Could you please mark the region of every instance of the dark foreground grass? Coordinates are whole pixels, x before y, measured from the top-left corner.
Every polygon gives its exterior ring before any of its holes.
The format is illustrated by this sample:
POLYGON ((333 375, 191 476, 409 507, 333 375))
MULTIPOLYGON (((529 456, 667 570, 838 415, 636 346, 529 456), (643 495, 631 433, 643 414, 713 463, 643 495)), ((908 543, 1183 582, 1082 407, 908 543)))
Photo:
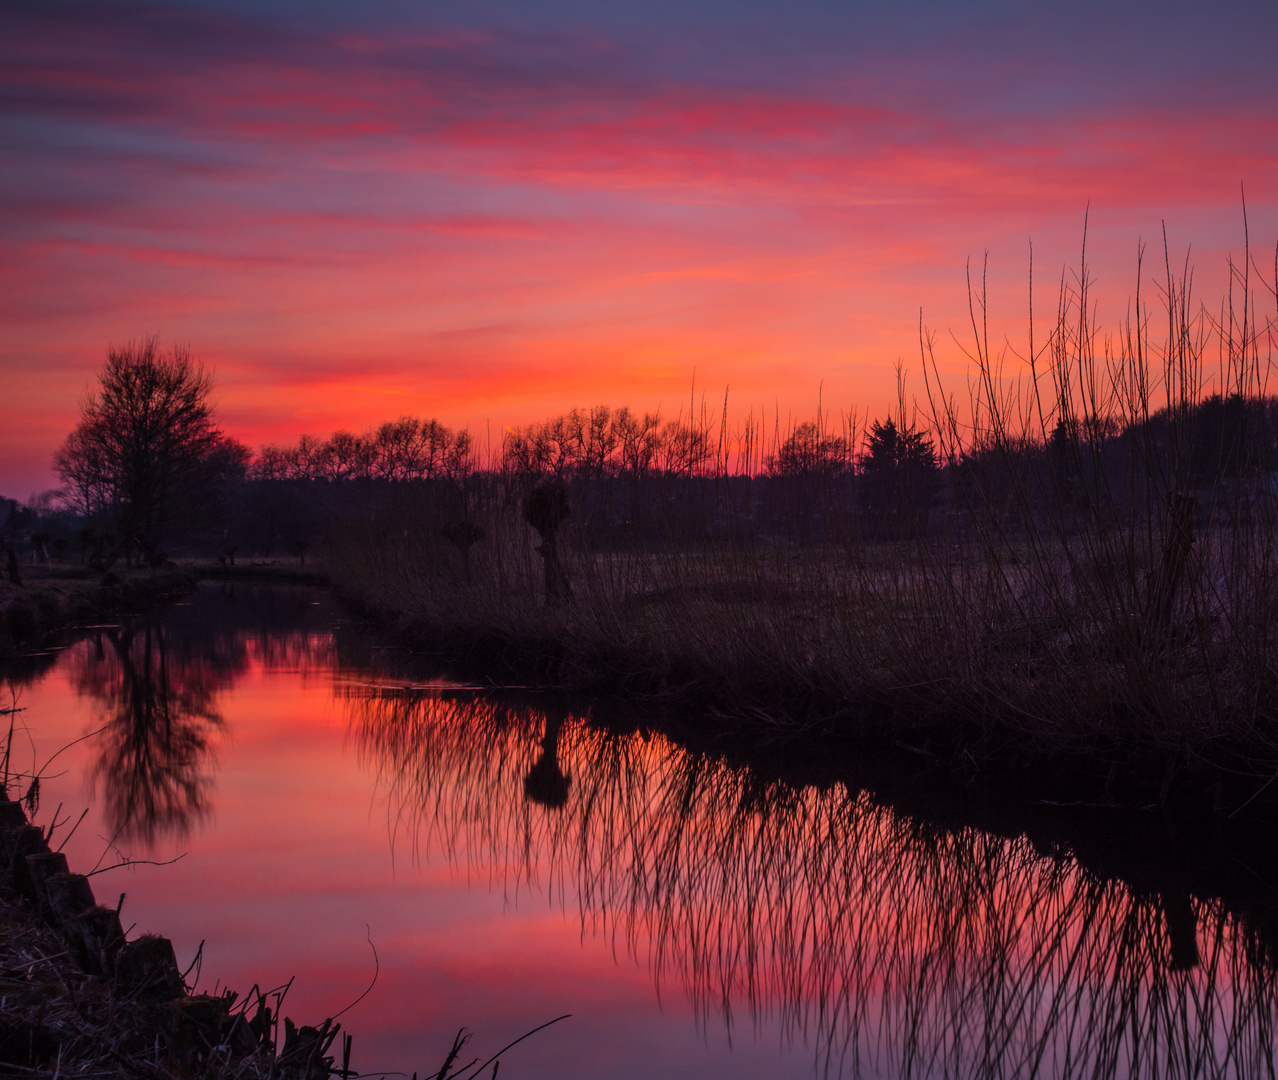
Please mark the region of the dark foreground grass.
MULTIPOLYGON (((1278 804, 1278 550, 1274 405, 1267 395, 1274 322, 1256 315, 1250 257, 1230 271, 1235 289, 1214 316, 1191 299, 1190 272, 1165 274, 1153 309, 1138 290, 1127 318, 1108 334, 1097 327, 1086 266, 1061 286, 1057 319, 1045 338, 1016 351, 989 347, 980 292, 974 292, 968 400, 960 406, 942 382, 929 335, 921 341, 927 392, 911 417, 902 399, 897 429, 925 433, 944 465, 926 502, 899 480, 890 499, 838 508, 824 503, 834 483, 816 473, 785 480, 826 512, 820 529, 760 529, 758 501, 726 452, 706 455, 695 471, 650 480, 641 540, 609 542, 590 526, 602 475, 584 460, 531 471, 508 455, 462 489, 468 544, 459 545, 458 497, 439 499, 436 488, 391 487, 374 509, 348 518, 333 534, 328 565, 345 593, 437 648, 486 662, 519 677, 632 695, 696 714, 725 733, 777 738, 870 740, 924 751, 968 772, 1029 775, 1077 797, 1140 805, 1204 807, 1224 816, 1278 804), (578 505, 558 530, 532 512, 547 485, 563 484, 578 505)), ((699 434, 724 446, 726 409, 699 434)))
POLYGON ((45 830, 28 823, 21 803, 0 798, 0 1045, 0 1076, 142 1077, 148 1080, 277 1078, 281 1080, 321 1080, 331 1075, 351 1076, 349 1035, 335 1046, 341 1026, 328 1019, 318 1027, 298 1026, 278 1015, 286 987, 265 993, 255 988, 243 1000, 230 990, 218 995, 189 993, 168 940, 148 934, 126 941, 117 910, 96 905, 87 877, 69 872, 65 856, 51 850, 45 830))
MULTIPOLYGON (((230 990, 208 995, 189 988, 168 939, 148 933, 129 939, 121 926, 119 909, 97 905, 88 877, 70 872, 65 856, 50 846, 56 824, 43 828, 29 823, 25 807, 38 801, 38 779, 8 774, 8 753, 0 755, 7 780, 0 780, 0 1077, 138 1078, 145 1080, 353 1080, 361 1075, 352 1066, 353 1039, 332 1016, 313 1026, 296 1024, 281 1011, 291 983, 268 990, 254 986, 244 996, 230 990), (25 787, 22 801, 7 798, 25 787)), ((440 1080, 476 1080, 520 1042, 550 1024, 543 1024, 482 1061, 464 1053, 471 1036, 465 1029, 422 1075, 440 1080)))

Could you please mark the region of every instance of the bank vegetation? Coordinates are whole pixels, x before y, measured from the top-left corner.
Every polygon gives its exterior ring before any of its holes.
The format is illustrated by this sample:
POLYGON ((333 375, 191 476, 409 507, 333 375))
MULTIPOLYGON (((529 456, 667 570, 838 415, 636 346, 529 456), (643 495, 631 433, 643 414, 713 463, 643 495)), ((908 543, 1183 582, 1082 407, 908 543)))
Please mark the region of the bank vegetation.
POLYGON ((971 378, 962 397, 942 379, 932 334, 920 334, 924 390, 911 401, 902 382, 898 415, 866 423, 851 412, 782 430, 755 417, 733 424, 726 404, 668 420, 598 407, 511 432, 489 465, 379 487, 357 513, 343 513, 329 533, 328 565, 345 590, 370 608, 401 619, 423 640, 526 677, 635 695, 767 737, 854 738, 897 744, 974 772, 1001 771, 1062 785, 1078 797, 1148 806, 1188 801, 1228 814, 1263 805, 1278 767, 1278 443, 1278 405, 1267 393, 1274 319, 1256 310, 1254 292, 1273 292, 1248 259, 1231 267, 1231 290, 1214 313, 1192 297, 1192 273, 1163 264, 1156 287, 1140 279, 1128 316, 1110 332, 1098 325, 1086 265, 1061 281, 1054 325, 1019 350, 989 343, 981 285, 972 288, 971 378))

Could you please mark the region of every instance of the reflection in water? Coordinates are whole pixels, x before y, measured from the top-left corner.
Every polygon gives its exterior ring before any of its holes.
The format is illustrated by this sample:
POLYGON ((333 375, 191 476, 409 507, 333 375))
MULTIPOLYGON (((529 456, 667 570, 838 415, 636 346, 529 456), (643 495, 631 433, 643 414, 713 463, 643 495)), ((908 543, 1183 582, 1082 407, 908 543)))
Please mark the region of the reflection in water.
POLYGON ((100 633, 86 652, 77 673, 78 688, 101 702, 106 723, 100 736, 101 750, 94 772, 94 783, 102 785, 110 824, 118 837, 152 842, 161 834, 182 834, 207 813, 211 782, 210 737, 222 722, 212 703, 217 689, 229 678, 210 665, 177 662, 170 654, 163 629, 149 623, 140 629, 127 628, 100 633))
POLYGON ((524 777, 524 791, 527 798, 548 808, 560 808, 566 805, 572 778, 563 771, 558 758, 558 743, 567 715, 563 709, 546 711, 540 755, 524 777))
POLYGON ((152 845, 162 836, 182 836, 208 815, 213 785, 213 743, 223 724, 214 700, 254 663, 302 670, 328 664, 332 652, 328 627, 314 629, 310 592, 224 587, 199 589, 184 605, 99 631, 70 651, 70 671, 78 691, 98 701, 99 753, 92 780, 103 792, 108 820, 117 837, 152 845))
POLYGON ((389 796, 395 835, 436 846, 518 890, 527 887, 578 898, 583 925, 611 937, 648 964, 659 986, 678 982, 705 1022, 718 1015, 731 1031, 741 1011, 755 1023, 777 1018, 788 1038, 813 1048, 820 1072, 903 1076, 1076 1077, 1272 1075, 1277 996, 1271 959, 1245 923, 1216 901, 1137 894, 1121 882, 1099 878, 1068 856, 1039 854, 1028 841, 973 830, 942 830, 905 817, 837 784, 799 790, 655 739, 612 736, 586 724, 459 693, 380 690, 346 687, 359 751, 376 765, 389 796))
POLYGON ((335 674, 351 710, 356 744, 388 792, 395 837, 435 847, 515 890, 535 891, 578 906, 582 923, 646 963, 659 987, 680 986, 705 1024, 779 1024, 788 1039, 812 1048, 820 1072, 901 1076, 1246 1076, 1272 1073, 1277 997, 1271 941, 1236 912, 1247 908, 1194 897, 1187 889, 1135 887, 1029 842, 968 828, 943 829, 894 810, 840 784, 796 787, 653 738, 612 735, 554 708, 514 704, 462 691, 393 689, 368 685, 392 661, 359 634, 332 633, 333 609, 316 603, 312 591, 202 589, 185 607, 98 633, 66 654, 74 684, 99 705, 96 776, 119 834, 147 842, 194 827, 211 807, 221 692, 254 666, 335 674))

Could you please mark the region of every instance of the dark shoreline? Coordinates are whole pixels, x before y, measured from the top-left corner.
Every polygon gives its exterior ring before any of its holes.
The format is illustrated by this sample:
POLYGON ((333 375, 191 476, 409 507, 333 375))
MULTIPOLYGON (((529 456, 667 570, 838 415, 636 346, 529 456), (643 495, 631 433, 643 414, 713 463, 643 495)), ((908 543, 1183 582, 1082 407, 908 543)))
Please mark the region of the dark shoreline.
POLYGON ((13 586, 6 581, 0 589, 0 661, 20 657, 45 647, 55 635, 71 633, 86 624, 142 608, 152 607, 186 594, 196 586, 196 578, 183 568, 166 568, 155 571, 123 571, 106 575, 78 567, 26 568, 21 585, 13 586))
POLYGON ((804 680, 788 686, 774 680, 734 678, 690 657, 640 657, 626 649, 577 651, 552 634, 523 634, 461 622, 443 627, 424 617, 369 604, 337 582, 333 589, 346 606, 391 640, 479 684, 535 686, 564 691, 593 706, 605 706, 611 715, 661 717, 660 727, 693 742, 743 754, 780 752, 793 761, 872 760, 924 763, 928 775, 943 776, 948 787, 986 792, 981 800, 1005 807, 1048 805, 1083 808, 1107 816, 1130 814, 1173 822, 1176 829, 1219 833, 1241 825, 1264 829, 1278 823, 1278 783, 1245 770, 1245 762, 1222 760, 1201 763, 1197 771, 1180 769, 1169 782, 1170 763, 1124 762, 1113 748, 1096 748, 1096 753, 1043 752, 1018 742, 1010 730, 975 731, 968 716, 973 704, 947 718, 943 705, 924 715, 911 688, 895 694, 869 689, 859 698, 839 698, 804 680), (969 753, 975 739, 982 743, 978 755, 969 753))
MULTIPOLYGON (((606 726, 657 728, 679 741, 769 770, 769 763, 785 761, 787 770, 825 784, 851 768, 859 786, 874 791, 886 776, 928 777, 926 792, 947 792, 922 813, 934 819, 942 805, 969 804, 1015 817, 1052 808, 1112 822, 1118 819, 1159 823, 1163 832, 1210 837, 1267 832, 1278 820, 1278 786, 1239 776, 1230 793, 1213 777, 1214 786, 1196 785, 1192 776, 1164 789, 1128 776, 1116 780, 1093 761, 1060 755, 1051 763, 1020 756, 1014 747, 984 757, 980 766, 964 754, 961 737, 948 744, 935 738, 938 726, 932 717, 909 736, 911 698, 893 701, 880 695, 853 702, 823 698, 809 685, 744 687, 754 701, 742 709, 743 686, 727 686, 718 673, 656 659, 648 668, 620 648, 609 655, 575 655, 556 638, 478 630, 472 625, 440 627, 423 618, 367 604, 319 568, 252 562, 229 568, 207 563, 138 574, 107 587, 82 575, 60 619, 49 620, 37 645, 77 637, 85 623, 164 605, 192 592, 200 582, 297 585, 328 589, 370 633, 478 685, 531 687, 568 693, 587 714, 614 717, 606 726), (866 732, 877 727, 887 736, 866 732)), ((8 666, 48 655, 40 650, 17 650, 0 648, 0 662, 8 666)), ((923 793, 910 778, 886 801, 911 803, 923 793)))
POLYGON ((356 582, 292 560, 224 565, 208 562, 102 576, 77 567, 32 574, 22 589, 0 588, 0 665, 9 671, 34 673, 46 663, 41 651, 73 638, 87 625, 152 607, 189 593, 200 582, 302 585, 329 589, 358 616, 395 639, 480 683, 563 687, 616 713, 659 713, 672 728, 739 748, 786 745, 811 756, 913 755, 965 788, 976 784, 997 792, 998 802, 1079 804, 1098 809, 1156 814, 1193 826, 1210 821, 1217 830, 1239 819, 1278 823, 1278 790, 1266 757, 1248 757, 1249 744, 1272 750, 1256 730, 1247 743, 1211 738, 1193 754, 1161 742, 1128 738, 1129 718, 1116 715, 1086 740, 1066 738, 1057 747, 1044 740, 1052 726, 1037 717, 1021 732, 1003 702, 983 703, 976 689, 951 684, 936 692, 833 672, 792 672, 783 664, 717 666, 715 661, 647 636, 623 641, 574 630, 572 612, 525 613, 507 623, 468 606, 464 589, 431 614, 373 598, 356 582))
POLYGON ((70 872, 65 856, 51 850, 45 830, 29 823, 21 802, 9 800, 0 785, 0 965, 4 969, 5 1007, 0 1020, 0 1072, 39 1076, 90 1074, 165 1080, 189 1077, 288 1080, 323 1080, 334 1075, 349 1076, 350 1036, 343 1040, 344 1063, 338 1066, 331 1050, 341 1027, 328 1019, 317 1028, 282 1021, 267 1005, 268 995, 260 992, 240 1000, 235 993, 197 994, 187 989, 169 940, 148 933, 127 941, 117 909, 97 905, 87 877, 70 872))
POLYGON ((562 658, 548 641, 516 641, 494 635, 460 642, 416 621, 362 611, 363 631, 380 637, 402 656, 403 669, 393 668, 397 676, 430 673, 493 688, 493 692, 584 717, 592 725, 617 736, 658 733, 684 748, 747 772, 761 792, 839 785, 917 823, 920 836, 977 830, 1009 839, 1024 837, 1042 858, 1071 858, 1099 879, 1119 882, 1135 894, 1158 897, 1172 929, 1183 931, 1189 898, 1217 899, 1244 918, 1269 957, 1278 964, 1278 802, 1260 797, 1232 815, 1192 798, 1120 802, 1095 782, 1081 791, 1067 763, 1057 772, 1031 768, 962 768, 942 755, 898 743, 846 736, 816 727, 788 727, 757 719, 752 723, 707 710, 703 699, 695 709, 679 693, 619 694, 609 685, 586 688, 553 682, 562 658))
POLYGON ((118 570, 106 574, 76 566, 25 568, 22 585, 0 584, 0 664, 16 665, 45 651, 51 644, 73 638, 90 624, 161 606, 192 592, 201 581, 294 584, 327 587, 332 583, 322 569, 253 561, 229 568, 213 563, 194 562, 155 570, 118 570))

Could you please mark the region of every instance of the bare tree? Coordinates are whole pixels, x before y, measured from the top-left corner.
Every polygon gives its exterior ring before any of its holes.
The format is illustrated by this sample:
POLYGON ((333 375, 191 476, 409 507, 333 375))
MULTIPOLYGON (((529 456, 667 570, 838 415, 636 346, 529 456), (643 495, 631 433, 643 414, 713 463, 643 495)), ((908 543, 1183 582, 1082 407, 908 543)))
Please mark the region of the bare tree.
POLYGON ((128 563, 139 552, 153 557, 167 528, 183 515, 194 512, 224 477, 243 471, 249 455, 245 447, 224 435, 213 423, 212 375, 190 359, 189 351, 176 347, 164 355, 154 337, 110 351, 96 392, 88 394, 82 404, 80 421, 54 459, 54 468, 67 487, 67 497, 79 512, 110 520, 128 563))
POLYGON ((781 445, 777 454, 767 458, 766 465, 774 475, 803 477, 816 476, 831 476, 847 470, 850 464, 851 450, 846 439, 825 433, 817 423, 805 422, 795 428, 781 445))

